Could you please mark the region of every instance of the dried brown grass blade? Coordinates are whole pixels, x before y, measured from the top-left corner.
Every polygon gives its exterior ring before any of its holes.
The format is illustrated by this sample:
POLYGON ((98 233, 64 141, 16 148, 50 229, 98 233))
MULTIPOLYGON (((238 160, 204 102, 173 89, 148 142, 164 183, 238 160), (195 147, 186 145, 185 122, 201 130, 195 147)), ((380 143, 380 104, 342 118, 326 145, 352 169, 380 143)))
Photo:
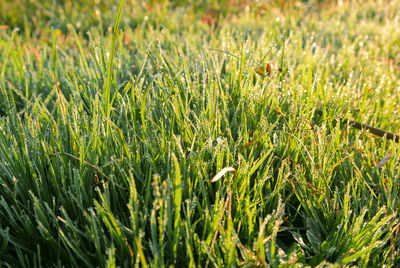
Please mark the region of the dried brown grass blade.
POLYGON ((226 173, 231 172, 236 172, 236 170, 232 167, 225 167, 214 176, 211 181, 212 183, 217 181, 221 179, 226 173))

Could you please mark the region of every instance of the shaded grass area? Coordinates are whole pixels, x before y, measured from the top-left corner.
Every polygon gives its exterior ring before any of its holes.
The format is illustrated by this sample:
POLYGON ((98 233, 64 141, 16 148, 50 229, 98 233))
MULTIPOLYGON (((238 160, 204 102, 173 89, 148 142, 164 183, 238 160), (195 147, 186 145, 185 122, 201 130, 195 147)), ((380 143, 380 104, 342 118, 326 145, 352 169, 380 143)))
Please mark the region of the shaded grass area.
MULTIPOLYGON (((400 59, 399 2, 357 1, 327 3, 320 1, 279 1, 268 3, 247 1, 194 4, 124 1, 119 31, 114 25, 119 21, 118 5, 105 0, 91 8, 78 1, 51 2, 31 1, 32 9, 41 7, 42 13, 35 18, 12 13, 14 9, 2 9, 0 37, 0 235, 0 260, 1 265, 132 266, 206 265, 219 266, 271 266, 275 267, 328 265, 365 266, 399 265, 398 213, 399 205, 398 144, 384 139, 378 139, 367 133, 349 129, 334 120, 346 117, 398 133, 400 126, 399 103, 400 59), (217 182, 211 183, 212 177, 225 167, 232 167, 237 171, 227 174, 217 182), (316 114, 316 108, 324 111, 322 116, 316 114)), ((2 1, 3 8, 13 4, 8 1, 2 1)))

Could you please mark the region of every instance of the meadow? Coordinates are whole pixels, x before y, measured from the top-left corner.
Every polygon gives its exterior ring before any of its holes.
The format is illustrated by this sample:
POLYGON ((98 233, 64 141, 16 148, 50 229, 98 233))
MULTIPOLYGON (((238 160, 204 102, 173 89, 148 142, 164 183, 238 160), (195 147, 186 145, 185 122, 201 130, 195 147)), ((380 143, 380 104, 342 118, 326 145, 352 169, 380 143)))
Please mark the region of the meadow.
POLYGON ((392 0, 282 1, 230 0, 211 1, 67 0, 61 1, 29 0, 1 0, 0 6, 0 266, 9 267, 106 267, 195 267, 394 267, 400 265, 399 212, 400 205, 399 144, 392 140, 375 136, 367 131, 354 129, 340 118, 354 120, 399 134, 400 127, 400 1, 392 0))

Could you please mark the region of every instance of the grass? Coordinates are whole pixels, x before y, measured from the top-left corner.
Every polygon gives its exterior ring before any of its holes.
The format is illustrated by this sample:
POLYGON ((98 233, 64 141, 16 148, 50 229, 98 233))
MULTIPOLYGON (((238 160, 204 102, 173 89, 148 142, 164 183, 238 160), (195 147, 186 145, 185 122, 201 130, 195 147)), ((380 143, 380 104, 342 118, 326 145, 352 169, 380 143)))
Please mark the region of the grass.
POLYGON ((0 209, 0 266, 26 266, 260 266, 283 267, 324 266, 331 267, 351 266, 374 267, 400 265, 399 214, 399 148, 397 143, 346 127, 338 119, 344 117, 397 133, 400 128, 399 102, 400 78, 399 1, 271 1, 267 3, 254 1, 204 1, 199 4, 161 1, 138 2, 129 0, 119 2, 103 1, 90 9, 81 1, 46 1, 34 0, 25 5, 19 2, 0 1, 0 209), (212 177, 229 167, 230 171, 212 184, 212 177))

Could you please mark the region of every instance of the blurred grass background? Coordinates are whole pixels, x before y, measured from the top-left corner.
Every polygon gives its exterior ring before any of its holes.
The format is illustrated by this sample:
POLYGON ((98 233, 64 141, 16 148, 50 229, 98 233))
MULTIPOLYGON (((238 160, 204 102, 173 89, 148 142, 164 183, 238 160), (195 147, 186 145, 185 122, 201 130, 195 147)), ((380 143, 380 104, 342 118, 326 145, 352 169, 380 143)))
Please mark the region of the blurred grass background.
MULTIPOLYGON (((72 24, 79 31, 87 32, 91 27, 102 27, 104 31, 113 23, 117 10, 116 1, 110 0, 22 0, 11 1, 9 0, 4 0, 0 2, 0 24, 30 32, 39 29, 53 28, 67 32, 67 24, 72 24)), ((227 16, 234 16, 244 12, 249 9, 253 10, 257 14, 264 14, 272 9, 278 9, 282 12, 288 12, 294 8, 327 8, 331 1, 315 0, 272 0, 268 1, 250 0, 221 0, 215 1, 209 0, 193 1, 175 0, 177 1, 157 0, 150 1, 130 0, 126 0, 124 10, 125 14, 121 26, 121 30, 126 26, 135 28, 139 25, 144 16, 153 17, 157 17, 157 20, 161 19, 160 15, 177 9, 186 14, 189 20, 194 20, 198 19, 204 15, 210 16, 212 20, 223 18, 227 16)))

